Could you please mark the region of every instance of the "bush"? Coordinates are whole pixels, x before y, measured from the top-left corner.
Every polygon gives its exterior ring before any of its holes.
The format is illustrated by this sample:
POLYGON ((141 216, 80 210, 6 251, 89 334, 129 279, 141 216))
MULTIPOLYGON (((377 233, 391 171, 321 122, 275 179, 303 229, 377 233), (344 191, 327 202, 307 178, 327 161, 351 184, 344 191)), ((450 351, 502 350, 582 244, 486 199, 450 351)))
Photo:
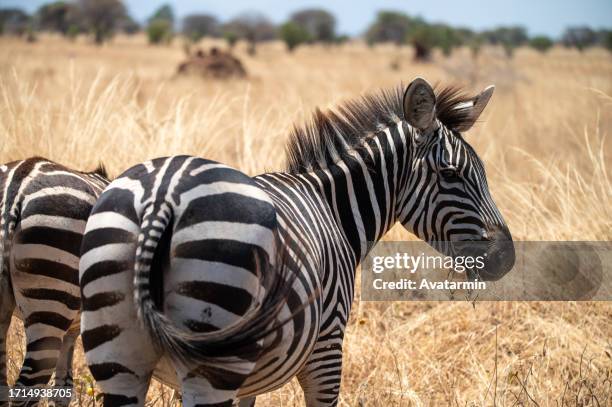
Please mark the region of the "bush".
POLYGON ((147 33, 150 44, 170 43, 172 36, 172 29, 171 25, 168 20, 161 19, 157 19, 150 22, 147 28, 147 33))
POLYGON ((303 43, 309 42, 311 38, 310 34, 305 29, 294 22, 290 21, 282 25, 279 30, 279 34, 281 38, 287 46, 287 50, 291 51, 299 45, 303 43))
POLYGON ((76 38, 80 33, 80 29, 78 26, 78 25, 73 24, 69 26, 66 33, 66 37, 71 40, 75 40, 76 38))
POLYGON ((228 44, 229 49, 233 49, 239 38, 238 34, 232 31, 226 31, 222 34, 224 38, 228 44))
POLYGON ((549 50, 553 45, 553 41, 549 38, 545 36, 537 36, 532 38, 531 38, 529 42, 529 46, 542 53, 543 53, 549 50))
POLYGON ((608 31, 607 33, 606 31, 603 41, 603 45, 608 51, 612 52, 612 31, 608 31))

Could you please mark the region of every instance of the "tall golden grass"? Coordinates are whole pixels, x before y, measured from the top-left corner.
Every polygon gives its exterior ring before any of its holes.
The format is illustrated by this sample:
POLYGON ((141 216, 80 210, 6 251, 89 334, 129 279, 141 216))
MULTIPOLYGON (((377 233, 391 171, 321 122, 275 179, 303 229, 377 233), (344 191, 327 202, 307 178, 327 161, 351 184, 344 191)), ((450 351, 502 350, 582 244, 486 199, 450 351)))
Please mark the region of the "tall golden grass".
MULTIPOLYGON (((143 37, 117 37, 111 44, 96 48, 82 39, 72 42, 46 35, 33 45, 17 39, 0 38, 0 160, 5 162, 38 154, 84 170, 103 162, 114 176, 136 163, 158 156, 187 153, 225 162, 251 174, 283 168, 284 144, 293 123, 301 123, 316 106, 326 108, 365 92, 410 81, 416 75, 441 84, 460 83, 475 93, 490 83, 498 85, 494 96, 481 121, 466 136, 485 162, 492 192, 516 240, 612 240, 612 184, 608 173, 612 152, 607 139, 612 123, 612 56, 603 50, 575 51, 556 48, 544 56, 523 48, 509 61, 499 49, 486 49, 475 59, 464 49, 447 58, 437 55, 432 63, 413 64, 410 49, 387 46, 369 48, 359 43, 330 47, 308 46, 289 54, 277 42, 261 46, 256 57, 248 57, 241 47, 236 51, 251 75, 246 81, 213 81, 175 75, 176 66, 183 58, 181 43, 166 47, 148 47, 143 37)), ((612 306, 607 303, 433 303, 361 303, 358 289, 346 337, 340 406, 417 406, 612 405, 612 306)), ((294 406, 304 402, 298 385, 294 382, 258 400, 258 406, 294 406)), ((20 323, 15 320, 10 335, 10 375, 16 377, 24 348, 20 323)), ((80 393, 74 404, 94 405, 95 399, 84 391, 88 376, 80 348, 75 361, 80 393)), ((155 383, 150 392, 150 405, 172 405, 170 391, 155 383)), ((387 239, 415 239, 405 231, 395 227, 387 239)))

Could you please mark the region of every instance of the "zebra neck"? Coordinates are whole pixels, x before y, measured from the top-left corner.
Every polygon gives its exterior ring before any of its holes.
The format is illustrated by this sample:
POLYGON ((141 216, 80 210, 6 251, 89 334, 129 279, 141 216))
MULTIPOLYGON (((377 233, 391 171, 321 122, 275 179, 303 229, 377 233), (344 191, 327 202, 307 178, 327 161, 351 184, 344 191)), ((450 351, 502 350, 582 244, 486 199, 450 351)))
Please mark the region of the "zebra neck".
POLYGON ((325 168, 301 175, 305 177, 315 177, 320 187, 321 195, 330 207, 336 222, 341 228, 354 254, 356 264, 360 262, 377 241, 381 239, 397 220, 397 204, 402 191, 401 186, 409 174, 410 143, 406 143, 407 125, 401 121, 397 126, 390 127, 373 135, 364 137, 362 146, 352 150, 341 159, 325 168))

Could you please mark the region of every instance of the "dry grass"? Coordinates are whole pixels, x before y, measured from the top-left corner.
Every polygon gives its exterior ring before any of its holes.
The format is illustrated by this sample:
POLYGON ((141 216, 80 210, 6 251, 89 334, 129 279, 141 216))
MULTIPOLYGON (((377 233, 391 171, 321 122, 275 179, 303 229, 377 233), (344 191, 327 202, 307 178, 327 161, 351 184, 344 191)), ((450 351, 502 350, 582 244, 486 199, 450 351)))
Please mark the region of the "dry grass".
MULTIPOLYGON (((98 49, 82 41, 71 43, 49 36, 34 44, 0 38, 0 161, 8 161, 39 154, 76 167, 91 168, 102 160, 114 176, 133 164, 157 156, 186 152, 228 163, 251 174, 282 167, 284 141, 293 122, 303 120, 315 106, 326 107, 366 91, 407 81, 418 75, 437 83, 460 82, 475 92, 491 82, 498 85, 492 104, 468 138, 486 162, 492 191, 517 240, 612 240, 612 184, 607 172, 612 155, 608 134, 612 124, 612 56, 600 49, 583 54, 558 48, 543 56, 520 49, 511 62, 501 57, 500 50, 486 49, 475 64, 466 50, 447 60, 439 57, 431 64, 412 64, 409 50, 383 46, 371 49, 357 43, 335 48, 312 47, 299 49, 291 56, 278 44, 266 45, 254 59, 237 50, 251 76, 248 80, 218 82, 174 77, 176 66, 183 57, 180 45, 156 48, 145 45, 143 38, 118 38, 110 45, 98 49), (394 60, 399 60, 400 70, 389 69, 394 60)), ((346 338, 341 406, 534 405, 549 406, 572 405, 612 406, 612 306, 607 303, 478 303, 475 307, 466 303, 365 303, 357 298, 346 338)), ((302 397, 295 381, 280 390, 259 399, 258 406, 300 406, 302 397)), ((23 340, 17 320, 11 331, 11 361, 19 360, 23 340)), ((170 394, 157 384, 151 389, 151 405, 170 405, 170 394)), ((80 349, 76 358, 77 376, 83 381, 87 375, 80 349)), ((390 239, 412 238, 398 227, 389 234, 390 239)), ((81 395, 82 405, 94 405, 92 397, 81 395)), ((18 367, 11 363, 11 374, 15 376, 18 367)))

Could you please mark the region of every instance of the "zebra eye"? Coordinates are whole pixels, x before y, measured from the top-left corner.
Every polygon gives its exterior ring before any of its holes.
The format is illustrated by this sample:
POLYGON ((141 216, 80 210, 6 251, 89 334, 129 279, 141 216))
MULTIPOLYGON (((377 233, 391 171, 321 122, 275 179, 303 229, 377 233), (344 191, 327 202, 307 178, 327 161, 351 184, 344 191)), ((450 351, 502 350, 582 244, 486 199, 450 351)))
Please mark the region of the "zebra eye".
POLYGON ((441 172, 442 176, 447 180, 452 181, 456 181, 460 178, 459 177, 457 170, 452 168, 442 169, 441 172))

